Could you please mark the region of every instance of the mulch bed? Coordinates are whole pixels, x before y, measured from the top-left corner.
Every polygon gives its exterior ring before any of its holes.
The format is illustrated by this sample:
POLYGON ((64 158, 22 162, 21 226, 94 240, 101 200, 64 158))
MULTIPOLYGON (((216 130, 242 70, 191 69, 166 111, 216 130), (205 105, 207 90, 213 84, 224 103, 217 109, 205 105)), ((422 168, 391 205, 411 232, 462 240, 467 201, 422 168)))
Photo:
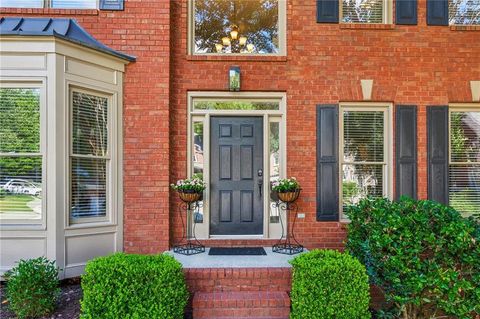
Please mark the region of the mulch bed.
MULTIPOLYGON (((40 318, 38 319, 50 319, 57 318, 72 319, 76 319, 80 317, 80 304, 79 302, 82 296, 82 292, 80 284, 78 279, 74 279, 72 280, 68 280, 62 281, 60 286, 61 290, 60 296, 57 302, 57 306, 56 310, 52 315, 40 318)), ((5 298, 4 290, 5 286, 2 284, 0 287, 0 300, 1 304, 0 311, 0 319, 12 319, 17 317, 13 313, 8 310, 8 303, 5 298)))

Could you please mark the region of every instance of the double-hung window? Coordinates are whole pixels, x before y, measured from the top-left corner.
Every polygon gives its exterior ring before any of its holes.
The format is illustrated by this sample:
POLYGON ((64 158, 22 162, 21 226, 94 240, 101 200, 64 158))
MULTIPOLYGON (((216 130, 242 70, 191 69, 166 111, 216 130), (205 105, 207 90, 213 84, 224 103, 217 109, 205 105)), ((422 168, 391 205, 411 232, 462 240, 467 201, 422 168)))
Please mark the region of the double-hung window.
POLYGON ((448 0, 449 22, 450 25, 480 25, 480 0, 448 0))
POLYGON ((343 23, 372 23, 385 24, 392 23, 392 16, 393 0, 339 0, 340 4, 340 21, 343 23))
POLYGON ((391 153, 389 148, 391 144, 390 123, 390 105, 367 105, 341 104, 340 108, 340 159, 341 197, 341 207, 356 204, 362 199, 369 196, 374 197, 390 197, 391 153))
POLYGON ((449 172, 449 204, 458 211, 466 216, 476 213, 480 213, 480 107, 474 108, 450 107, 449 115, 450 147, 449 172))
POLYGON ((3 7, 28 8, 43 8, 66 9, 96 9, 98 6, 98 0, 0 0, 0 6, 3 7))
POLYGON ((38 220, 42 218, 44 174, 44 145, 43 140, 44 136, 41 123, 42 113, 42 87, 29 84, 22 85, 14 84, 11 86, 3 84, 0 88, 0 220, 38 220))
POLYGON ((249 55, 286 55, 286 0, 196 0, 190 0, 189 54, 226 54, 249 55))
POLYGON ((70 219, 71 223, 104 220, 108 218, 111 171, 110 114, 110 96, 78 89, 72 89, 70 93, 71 105, 70 179, 70 219))

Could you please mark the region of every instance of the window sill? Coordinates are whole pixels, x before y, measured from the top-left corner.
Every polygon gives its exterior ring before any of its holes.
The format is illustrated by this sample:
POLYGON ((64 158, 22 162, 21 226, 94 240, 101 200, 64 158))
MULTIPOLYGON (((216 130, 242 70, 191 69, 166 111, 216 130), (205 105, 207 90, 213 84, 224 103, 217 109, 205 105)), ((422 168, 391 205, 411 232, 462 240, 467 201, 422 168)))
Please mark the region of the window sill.
POLYGON ((241 55, 222 55, 187 55, 186 59, 189 61, 239 61, 262 62, 266 61, 271 62, 283 62, 287 61, 287 56, 269 55, 268 56, 252 55, 245 56, 241 55))
POLYGON ((450 30, 455 31, 480 31, 480 25, 451 25, 450 28, 450 30))
POLYGON ((364 29, 385 30, 390 30, 395 29, 395 24, 380 24, 374 23, 376 24, 358 23, 340 23, 339 25, 340 29, 364 29))
POLYGON ((99 14, 99 10, 95 9, 65 9, 43 8, 10 8, 2 7, 0 10, 0 14, 13 14, 30 15, 28 14, 37 15, 88 15, 95 16, 99 14))

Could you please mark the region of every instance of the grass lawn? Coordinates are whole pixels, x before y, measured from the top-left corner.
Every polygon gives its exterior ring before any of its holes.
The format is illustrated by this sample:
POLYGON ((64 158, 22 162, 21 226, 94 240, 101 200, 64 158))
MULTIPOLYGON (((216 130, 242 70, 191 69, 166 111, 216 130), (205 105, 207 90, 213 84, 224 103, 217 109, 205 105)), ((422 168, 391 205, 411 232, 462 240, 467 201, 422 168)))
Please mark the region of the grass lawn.
POLYGON ((35 197, 31 195, 20 194, 10 195, 6 194, 4 197, 0 198, 0 213, 13 212, 31 212, 32 210, 27 204, 35 199, 35 197))

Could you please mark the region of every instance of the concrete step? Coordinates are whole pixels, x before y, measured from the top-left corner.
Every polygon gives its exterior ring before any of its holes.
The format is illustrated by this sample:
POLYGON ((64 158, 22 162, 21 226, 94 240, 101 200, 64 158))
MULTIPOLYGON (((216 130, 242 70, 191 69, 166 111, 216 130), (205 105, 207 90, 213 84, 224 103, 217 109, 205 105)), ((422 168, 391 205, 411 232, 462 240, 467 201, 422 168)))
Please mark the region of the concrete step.
POLYGON ((184 271, 188 288, 192 295, 198 292, 210 292, 237 291, 290 291, 291 287, 291 268, 271 267, 273 268, 185 268, 184 271))
POLYGON ((208 319, 247 318, 251 319, 255 318, 260 319, 288 319, 290 311, 290 299, 286 291, 225 291, 223 292, 199 292, 195 293, 192 304, 193 310, 193 319, 208 319))

